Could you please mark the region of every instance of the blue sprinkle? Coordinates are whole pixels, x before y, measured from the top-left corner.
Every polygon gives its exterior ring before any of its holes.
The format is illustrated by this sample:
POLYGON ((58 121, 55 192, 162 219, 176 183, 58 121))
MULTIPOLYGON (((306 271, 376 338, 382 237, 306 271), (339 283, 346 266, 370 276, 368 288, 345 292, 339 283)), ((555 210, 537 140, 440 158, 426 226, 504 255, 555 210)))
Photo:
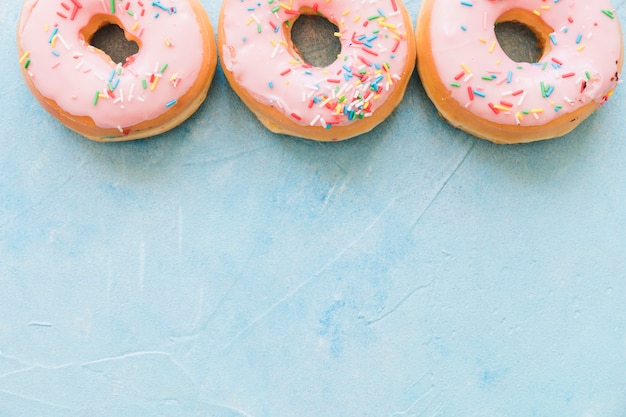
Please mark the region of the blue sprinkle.
POLYGON ((53 31, 49 39, 49 43, 52 43, 53 39, 56 35, 58 32, 59 28, 57 27, 56 26, 53 30, 53 31))
POLYGON ((553 33, 549 35, 551 42, 553 45, 557 45, 557 42, 556 37, 554 33, 553 33))

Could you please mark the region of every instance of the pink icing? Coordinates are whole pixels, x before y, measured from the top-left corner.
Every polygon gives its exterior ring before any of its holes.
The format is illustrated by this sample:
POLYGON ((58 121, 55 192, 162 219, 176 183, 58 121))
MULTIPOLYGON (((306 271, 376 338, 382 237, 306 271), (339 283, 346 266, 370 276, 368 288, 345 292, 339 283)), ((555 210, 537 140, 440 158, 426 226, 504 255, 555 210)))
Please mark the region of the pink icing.
POLYGON ((503 124, 542 125, 591 101, 602 103, 611 95, 618 82, 617 64, 621 51, 621 34, 618 21, 608 0, 435 0, 432 11, 430 31, 432 49, 438 73, 444 84, 448 85, 453 98, 481 118, 503 124), (537 15, 554 30, 550 37, 550 50, 535 64, 514 62, 505 54, 496 40, 494 25, 498 18, 511 9, 521 9, 537 15))
POLYGON ((238 84, 248 91, 259 103, 276 108, 296 124, 327 127, 334 125, 347 125, 371 115, 381 106, 397 86, 407 61, 408 49, 406 37, 411 28, 404 27, 403 16, 407 11, 394 0, 356 0, 340 1, 290 0, 276 1, 239 0, 224 2, 222 18, 224 35, 222 55, 225 70, 230 71, 238 84), (339 58, 325 68, 313 67, 288 52, 283 26, 286 21, 294 18, 304 6, 315 10, 339 27, 342 49, 339 58))
POLYGON ((204 49, 201 31, 192 8, 186 0, 91 0, 26 0, 19 26, 21 47, 25 54, 20 60, 35 86, 44 97, 54 100, 60 108, 73 115, 90 117, 100 128, 115 128, 122 132, 127 132, 126 128, 160 116, 176 105, 176 101, 186 93, 195 81, 199 73, 204 49), (117 65, 98 52, 81 38, 79 33, 95 15, 116 15, 124 30, 139 39, 143 45, 138 52, 123 65, 117 65))

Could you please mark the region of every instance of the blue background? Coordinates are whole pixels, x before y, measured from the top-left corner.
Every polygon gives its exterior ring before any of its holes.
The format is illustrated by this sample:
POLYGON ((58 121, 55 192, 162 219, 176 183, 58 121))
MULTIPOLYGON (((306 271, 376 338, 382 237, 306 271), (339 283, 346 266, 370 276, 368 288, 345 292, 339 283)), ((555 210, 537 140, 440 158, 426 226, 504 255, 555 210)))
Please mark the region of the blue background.
MULTIPOLYGON (((626 91, 622 85, 608 103, 572 133, 560 139, 519 146, 496 146, 454 129, 440 119, 414 74, 400 108, 371 133, 342 143, 326 144, 270 134, 240 102, 219 67, 207 100, 191 119, 171 132, 149 140, 115 144, 94 144, 66 129, 39 106, 22 81, 14 38, 20 5, 12 1, 0 9, 0 59, 4 62, 0 99, 0 415, 37 417, 130 416, 300 417, 533 416, 625 417, 626 413, 626 150, 624 122, 626 91)), ((220 1, 202 1, 216 28, 220 1)), ((420 0, 405 3, 414 21, 420 0)), ((623 22, 626 18, 622 1, 616 12, 623 22)))

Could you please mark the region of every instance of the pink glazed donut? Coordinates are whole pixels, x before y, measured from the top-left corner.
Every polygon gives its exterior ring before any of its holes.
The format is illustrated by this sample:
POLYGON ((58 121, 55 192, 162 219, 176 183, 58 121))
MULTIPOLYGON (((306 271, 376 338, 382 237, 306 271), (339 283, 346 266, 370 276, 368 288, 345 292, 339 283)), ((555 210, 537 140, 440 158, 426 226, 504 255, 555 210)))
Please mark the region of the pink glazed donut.
POLYGON ((162 133, 180 124, 195 112, 205 98, 213 77, 217 61, 216 45, 209 18, 198 0, 24 0, 17 36, 20 62, 26 83, 34 95, 46 110, 71 129, 94 141, 117 141, 144 138, 162 133), (116 64, 106 54, 90 45, 91 38, 102 26, 116 24, 125 31, 125 37, 138 43, 139 52, 127 58, 125 63, 116 64))
POLYGON ((265 126, 273 132, 322 141, 343 140, 369 131, 386 118, 401 101, 415 65, 415 45, 411 20, 401 0, 283 0, 269 1, 247 0, 224 0, 218 30, 218 48, 224 72, 230 84, 243 101, 265 126), (300 15, 322 15, 338 27, 336 35, 341 43, 341 53, 332 64, 323 68, 313 66, 302 59, 291 41, 291 27, 300 15))
POLYGON ((623 61, 623 47, 620 23, 608 0, 424 0, 418 19, 416 32, 419 74, 426 91, 444 119, 453 125, 474 135, 497 143, 520 143, 552 138, 567 134, 608 100, 618 83, 623 61), (529 27, 539 39, 543 54, 537 63, 515 62, 505 54, 496 39, 495 24, 515 20, 529 27))

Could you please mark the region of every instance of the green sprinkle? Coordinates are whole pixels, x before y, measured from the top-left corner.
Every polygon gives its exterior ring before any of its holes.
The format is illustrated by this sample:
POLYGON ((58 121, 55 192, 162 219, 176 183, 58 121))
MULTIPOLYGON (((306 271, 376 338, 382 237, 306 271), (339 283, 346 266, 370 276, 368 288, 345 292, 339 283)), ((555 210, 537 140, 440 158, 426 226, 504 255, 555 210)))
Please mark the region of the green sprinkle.
POLYGON ((612 19, 614 19, 614 16, 613 11, 605 9, 600 10, 607 16, 611 18, 612 19))
POLYGON ((115 14, 115 0, 111 0, 110 3, 111 9, 111 13, 114 14, 115 14))
POLYGON ((27 69, 28 69, 31 63, 31 59, 29 57, 25 63, 24 68, 27 69))
POLYGON ((161 69, 160 73, 161 72, 162 75, 164 73, 168 66, 168 64, 165 64, 161 69))
POLYGON ((144 79, 143 78, 142 83, 143 89, 147 89, 148 88, 147 84, 147 81, 144 79))
POLYGON ((462 86, 460 84, 456 82, 452 82, 450 85, 454 87, 458 87, 462 86))
POLYGON ((591 79, 590 73, 587 71, 585 71, 585 75, 588 81, 589 80, 591 79))
POLYGON ((93 105, 96 106, 98 102, 100 94, 100 92, 98 91, 96 91, 93 102, 93 105))

